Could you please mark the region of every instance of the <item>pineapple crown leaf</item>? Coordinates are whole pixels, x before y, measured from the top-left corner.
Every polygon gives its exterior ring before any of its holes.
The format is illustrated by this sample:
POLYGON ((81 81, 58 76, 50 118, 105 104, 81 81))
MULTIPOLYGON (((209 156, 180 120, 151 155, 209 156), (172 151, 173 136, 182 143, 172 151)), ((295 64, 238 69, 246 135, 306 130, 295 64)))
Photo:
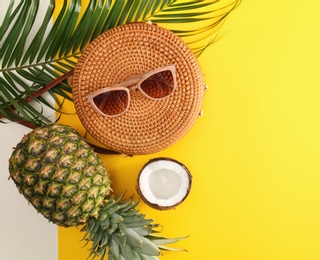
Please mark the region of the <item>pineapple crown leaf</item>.
POLYGON ((185 239, 189 237, 189 236, 180 237, 176 238, 167 238, 162 236, 158 236, 151 234, 146 236, 147 238, 153 241, 153 243, 159 246, 166 244, 171 244, 185 239))
MULTIPOLYGON (((90 219, 88 223, 81 230, 86 232, 83 239, 87 243, 92 241, 89 257, 100 257, 101 260, 108 253, 110 259, 154 259, 161 254, 161 250, 171 250, 170 248, 162 246, 165 244, 171 244, 185 239, 187 237, 173 238, 169 238, 154 235, 158 226, 157 224, 152 224, 153 220, 151 219, 146 219, 144 214, 142 214, 135 208, 138 202, 131 199, 124 202, 120 202, 121 195, 118 199, 110 198, 104 207, 101 209, 98 217, 90 219)), ((181 250, 173 248, 172 251, 176 251, 181 250)))

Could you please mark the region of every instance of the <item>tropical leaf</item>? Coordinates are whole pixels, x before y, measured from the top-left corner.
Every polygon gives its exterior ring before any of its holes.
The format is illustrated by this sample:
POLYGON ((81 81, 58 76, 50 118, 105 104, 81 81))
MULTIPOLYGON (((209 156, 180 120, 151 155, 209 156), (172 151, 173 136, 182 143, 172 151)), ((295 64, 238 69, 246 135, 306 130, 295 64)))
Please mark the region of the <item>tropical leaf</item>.
POLYGON ((0 17, 0 111, 0 122, 15 121, 26 121, 34 125, 41 125, 49 122, 48 118, 42 114, 44 105, 56 111, 60 110, 64 99, 72 100, 71 89, 64 77, 55 82, 56 86, 50 83, 73 69, 84 48, 94 39, 106 30, 128 22, 150 20, 163 26, 173 31, 187 43, 197 56, 208 46, 213 43, 219 29, 230 12, 239 4, 240 0, 204 0, 200 1, 190 0, 185 1, 179 0, 92 0, 85 6, 81 0, 65 0, 58 6, 55 0, 42 1, 38 0, 10 0, 4 17, 0 17), (46 90, 54 100, 54 105, 41 95, 46 90), (45 2, 46 12, 40 11, 39 6, 45 2), (35 22, 42 14, 40 23, 35 22), (181 24, 186 24, 185 29, 181 29, 181 24), (37 103, 37 108, 32 105, 32 101, 37 103))

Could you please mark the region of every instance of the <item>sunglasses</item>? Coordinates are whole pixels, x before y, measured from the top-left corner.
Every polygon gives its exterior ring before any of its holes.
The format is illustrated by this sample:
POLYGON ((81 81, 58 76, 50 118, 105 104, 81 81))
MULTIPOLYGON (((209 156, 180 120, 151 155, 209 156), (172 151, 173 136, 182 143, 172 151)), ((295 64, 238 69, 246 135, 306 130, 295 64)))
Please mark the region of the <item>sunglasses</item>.
POLYGON ((152 100, 160 100, 169 97, 177 87, 176 76, 176 70, 175 65, 166 65, 166 66, 158 68, 149 72, 129 78, 123 82, 112 86, 97 90, 87 95, 87 98, 93 108, 103 115, 109 117, 113 117, 118 116, 126 112, 130 104, 130 91, 139 89, 143 95, 152 100))

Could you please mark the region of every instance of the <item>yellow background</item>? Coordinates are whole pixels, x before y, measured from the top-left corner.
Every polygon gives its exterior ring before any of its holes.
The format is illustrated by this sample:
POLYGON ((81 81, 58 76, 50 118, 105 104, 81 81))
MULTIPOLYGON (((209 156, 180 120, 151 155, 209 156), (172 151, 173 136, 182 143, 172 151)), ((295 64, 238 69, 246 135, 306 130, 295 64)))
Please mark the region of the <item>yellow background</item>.
MULTIPOLYGON (((174 245, 190 252, 167 253, 160 259, 189 260, 262 260, 266 259, 315 260, 320 259, 320 159, 320 70, 320 38, 319 34, 320 16, 320 2, 315 0, 298 1, 292 0, 270 1, 243 0, 239 7, 230 15, 220 31, 226 34, 202 54, 199 59, 209 90, 206 95, 203 107, 204 116, 199 119, 188 135, 171 147, 157 154, 130 157, 114 156, 101 156, 110 172, 115 195, 126 191, 126 199, 135 194, 136 179, 140 169, 151 158, 166 156, 179 160, 187 166, 193 175, 193 184, 189 198, 174 210, 160 211, 152 209, 141 202, 139 208, 157 223, 164 225, 163 234, 172 237, 189 235, 189 238, 174 245)), ((79 242, 83 234, 76 228, 59 228, 59 260, 87 259, 89 246, 82 248, 85 242, 79 242)), ((80 124, 74 116, 63 116, 60 121, 81 129, 80 124)))

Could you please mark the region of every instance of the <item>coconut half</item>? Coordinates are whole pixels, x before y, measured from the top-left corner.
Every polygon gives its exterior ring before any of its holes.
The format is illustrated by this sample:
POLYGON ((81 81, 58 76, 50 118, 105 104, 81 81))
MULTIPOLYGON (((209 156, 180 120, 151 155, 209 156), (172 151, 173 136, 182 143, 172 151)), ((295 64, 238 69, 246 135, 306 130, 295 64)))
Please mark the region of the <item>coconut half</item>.
POLYGON ((192 181, 192 177, 186 166, 179 162, 173 159, 165 157, 161 157, 159 158, 152 159, 144 165, 139 174, 137 186, 137 190, 144 202, 150 206, 156 209, 162 210, 174 208, 184 201, 190 192, 192 181))

